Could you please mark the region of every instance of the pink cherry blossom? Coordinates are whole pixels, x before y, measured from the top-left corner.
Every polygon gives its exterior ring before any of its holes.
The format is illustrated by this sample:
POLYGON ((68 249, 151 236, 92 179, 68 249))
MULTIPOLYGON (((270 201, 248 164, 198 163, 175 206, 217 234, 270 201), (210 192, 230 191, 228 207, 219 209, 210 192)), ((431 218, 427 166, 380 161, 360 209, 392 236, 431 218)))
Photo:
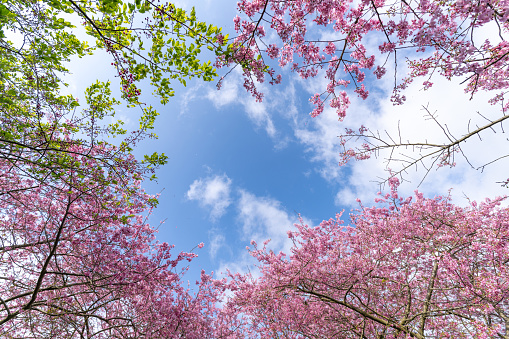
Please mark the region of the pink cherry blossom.
POLYGON ((235 28, 238 34, 233 41, 233 53, 226 58, 220 56, 216 64, 219 68, 241 64, 245 80, 245 88, 260 101, 263 95, 256 89, 256 82, 263 82, 265 76, 270 76, 272 84, 280 82, 274 79, 279 76, 268 61, 272 58, 279 58, 279 66, 291 65, 291 71, 297 72, 303 80, 324 75, 328 82, 324 90, 313 95, 314 108, 310 115, 315 117, 322 113, 328 103, 342 119, 347 115, 346 105, 338 103, 338 84, 348 87, 353 84, 352 90, 365 100, 369 95, 369 80, 379 79, 389 72, 393 74, 395 79, 390 101, 396 106, 406 102, 405 89, 415 78, 424 77, 423 88, 428 89, 432 84, 428 78, 434 73, 448 78, 461 77, 464 81, 465 91, 473 96, 480 91, 488 91, 492 93, 491 103, 500 105, 503 116, 509 107, 509 100, 505 100, 509 86, 509 44, 507 34, 509 27, 507 1, 482 0, 477 2, 458 0, 408 2, 404 1, 389 2, 384 0, 368 1, 336 0, 319 1, 311 0, 241 0, 238 4, 239 15, 234 18, 235 28), (479 42, 486 27, 496 27, 498 32, 479 42), (406 63, 409 70, 408 75, 396 73, 397 64, 406 63), (269 45, 265 40, 265 35, 279 37, 275 43, 272 37, 269 45), (316 36, 326 36, 321 40, 317 40, 316 36), (381 52, 381 58, 374 57, 381 52), (266 53, 270 58, 262 58, 266 53))
POLYGON ((509 272, 507 263, 509 259, 509 209, 500 206, 501 198, 485 201, 479 204, 473 202, 466 208, 455 206, 448 197, 425 198, 417 191, 413 197, 403 198, 397 192, 399 181, 395 176, 389 180, 391 192, 378 199, 375 207, 360 207, 359 211, 350 215, 350 225, 345 225, 341 213, 315 227, 300 223, 288 235, 294 244, 289 253, 276 253, 254 244, 249 252, 258 260, 261 276, 256 279, 250 275, 231 274, 229 286, 235 293, 225 307, 238 311, 255 337, 266 338, 284 337, 289 338, 377 338, 497 338, 507 336, 509 330, 506 321, 509 311, 509 272))

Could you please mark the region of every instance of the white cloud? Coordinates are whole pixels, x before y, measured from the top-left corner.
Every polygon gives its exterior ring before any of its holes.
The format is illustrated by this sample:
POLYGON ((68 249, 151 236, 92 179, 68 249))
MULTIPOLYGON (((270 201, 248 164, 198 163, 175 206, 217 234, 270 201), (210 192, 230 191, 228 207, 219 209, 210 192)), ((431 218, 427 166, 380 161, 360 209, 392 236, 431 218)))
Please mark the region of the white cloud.
POLYGON ((219 230, 213 229, 209 234, 209 253, 211 260, 215 260, 216 256, 220 249, 225 249, 229 252, 231 252, 231 248, 227 245, 225 236, 218 231, 219 230))
MULTIPOLYGON (((263 127, 268 135, 273 139, 276 135, 277 131, 275 127, 272 119, 267 109, 267 101, 257 102, 241 85, 242 81, 242 75, 236 69, 224 79, 221 90, 211 89, 208 90, 206 97, 213 102, 217 108, 236 103, 241 104, 250 120, 258 127, 263 127)), ((259 89, 265 94, 269 90, 262 85, 258 85, 259 89)))
MULTIPOLYGON (((291 215, 287 212, 278 200, 267 197, 259 197, 244 190, 240 190, 240 198, 238 204, 238 219, 242 223, 241 238, 249 243, 252 239, 257 242, 259 248, 263 246, 263 243, 270 238, 267 248, 277 253, 280 251, 286 254, 290 254, 290 250, 293 244, 287 232, 291 230, 295 230, 294 224, 300 223, 299 216, 295 214, 291 215)), ((303 223, 311 225, 312 221, 300 215, 303 223)))
MULTIPOLYGON (((253 247, 249 245, 251 240, 256 241, 258 248, 262 248, 265 241, 271 239, 266 248, 277 253, 280 251, 288 255, 293 244, 287 233, 290 230, 294 230, 294 224, 299 223, 299 219, 297 215, 289 215, 277 200, 267 197, 259 197, 251 193, 244 190, 239 190, 240 197, 238 201, 238 215, 237 219, 240 223, 240 239, 245 242, 246 246, 253 247)), ((247 249, 241 249, 239 253, 235 253, 235 260, 227 262, 222 262, 218 270, 221 273, 226 273, 227 268, 233 272, 250 273, 256 278, 259 274, 258 270, 255 266, 259 263, 248 253, 247 249)), ((309 220, 303 218, 304 223, 310 224, 309 220)))
POLYGON ((237 80, 238 76, 235 76, 235 72, 233 72, 229 76, 224 79, 220 90, 214 89, 209 89, 206 96, 210 100, 211 100, 216 107, 222 107, 233 103, 237 103, 239 90, 237 80))
POLYGON ((198 201, 201 207, 206 209, 210 209, 210 217, 214 222, 221 217, 226 212, 226 208, 231 204, 230 191, 231 183, 231 179, 224 175, 221 176, 217 175, 216 176, 203 179, 196 179, 191 185, 186 195, 188 199, 198 201))
POLYGON ((240 189, 240 198, 238 204, 238 219, 242 225, 242 230, 241 239, 248 242, 254 239, 261 247, 266 239, 271 239, 269 247, 275 251, 281 251, 288 253, 292 244, 287 235, 287 231, 291 229, 294 223, 298 222, 298 216, 291 217, 281 206, 281 203, 277 200, 265 197, 259 197, 240 189))
POLYGON ((220 91, 214 86, 210 86, 204 87, 201 83, 185 91, 180 102, 180 106, 181 114, 187 112, 189 102, 200 97, 200 93, 205 92, 203 97, 212 102, 214 106, 218 109, 231 105, 239 104, 242 108, 241 110, 256 127, 264 129, 268 136, 274 141, 276 150, 284 149, 293 139, 292 135, 284 134, 285 130, 279 130, 274 122, 274 115, 277 114, 295 125, 302 123, 298 118, 298 111, 296 103, 296 92, 292 83, 285 87, 268 85, 264 83, 260 84, 256 84, 258 90, 264 94, 263 102, 256 102, 255 98, 249 93, 245 89, 242 84, 244 80, 241 73, 238 69, 234 69, 223 81, 220 91))
POLYGON ((268 112, 264 103, 256 102, 253 97, 247 97, 242 100, 242 104, 244 105, 246 113, 247 113, 249 118, 258 126, 265 126, 265 130, 270 137, 274 137, 276 134, 276 129, 272 120, 268 112))
POLYGON ((296 125, 294 129, 294 134, 298 141, 304 145, 305 151, 311 154, 311 161, 321 163, 319 170, 323 178, 328 180, 337 179, 340 175, 341 170, 338 164, 339 158, 338 154, 340 145, 338 136, 340 132, 341 125, 334 113, 332 114, 323 114, 315 118, 307 126, 300 126, 296 125))
MULTIPOLYGON (((471 101, 470 95, 464 93, 464 84, 459 84, 463 79, 456 79, 449 81, 437 75, 430 80, 435 85, 425 92, 421 83, 428 78, 417 78, 403 93, 408 98, 402 106, 393 106, 390 99, 394 79, 392 74, 387 74, 382 80, 368 82, 370 93, 368 100, 362 100, 354 93, 350 93, 351 104, 344 122, 338 122, 336 112, 327 107, 322 114, 304 126, 294 126, 295 136, 318 165, 318 169, 324 178, 340 183, 344 187, 336 194, 336 203, 341 206, 358 206, 354 198, 359 197, 366 204, 371 204, 373 196, 381 188, 385 191, 389 188, 380 187, 379 182, 388 177, 386 160, 391 156, 389 152, 381 152, 377 158, 363 161, 353 161, 344 169, 338 168, 340 147, 338 135, 344 134, 345 128, 357 129, 363 124, 374 132, 379 132, 383 139, 388 140, 386 132, 395 140, 409 141, 438 143, 448 141, 441 127, 424 115, 423 105, 428 107, 445 129, 449 131, 455 139, 460 138, 478 126, 484 126, 487 122, 478 112, 493 121, 502 115, 500 107, 488 104, 488 99, 497 93, 477 93, 471 101)), ((407 181, 400 186, 400 193, 411 196, 416 188, 431 197, 438 194, 447 195, 449 189, 453 188, 453 196, 460 205, 463 195, 475 200, 507 194, 508 190, 495 183, 509 177, 506 170, 509 166, 509 158, 503 159, 485 168, 482 172, 471 167, 461 154, 455 154, 456 168, 432 168, 428 174, 426 169, 431 167, 431 161, 426 161, 411 168, 403 176, 407 181), (423 183, 419 186, 425 176, 423 183)), ((499 125, 495 127, 496 134, 491 129, 481 133, 481 141, 477 136, 460 145, 470 163, 476 168, 494 159, 507 154, 507 137, 499 125)), ((322 92, 328 82, 320 76, 314 79, 292 80, 299 84, 311 95, 322 92)), ((418 157, 420 153, 410 148, 395 151, 393 157, 405 159, 418 157)), ((404 75, 407 71, 406 63, 399 63, 398 74, 404 75)), ((388 167, 394 170, 400 169, 400 164, 393 162, 388 167)))
MULTIPOLYGON (((395 140, 416 142, 447 143, 448 139, 441 127, 426 115, 422 107, 427 106, 430 112, 435 114, 442 127, 457 140, 474 129, 487 123, 477 112, 493 120, 501 115, 500 109, 487 103, 492 93, 479 93, 471 101, 469 95, 464 93, 459 79, 452 82, 440 77, 436 77, 434 86, 428 91, 421 90, 420 81, 413 84, 406 90, 407 102, 400 106, 393 106, 387 97, 374 100, 380 108, 377 113, 371 112, 372 119, 352 115, 352 120, 348 124, 366 125, 373 131, 378 131, 389 142, 386 132, 395 140)), ((498 125, 494 128, 496 133, 491 130, 486 130, 480 134, 481 139, 477 136, 460 145, 468 161, 459 153, 455 155, 456 166, 452 168, 435 168, 430 158, 412 167, 402 176, 407 181, 400 186, 400 192, 410 196, 416 188, 428 195, 447 195, 449 189, 453 188, 453 196, 459 204, 463 196, 475 200, 507 194, 507 190, 495 182, 507 178, 508 159, 503 159, 485 168, 483 172, 474 169, 500 156, 507 154, 507 137, 498 125), (428 173, 427 168, 432 168, 428 173)), ((354 161, 350 164, 351 174, 348 180, 349 187, 343 189, 338 193, 336 203, 354 205, 353 196, 360 197, 364 203, 371 203, 373 194, 378 188, 375 182, 381 178, 387 178, 387 160, 391 155, 388 150, 380 153, 377 158, 364 161, 354 161)), ((418 158, 422 152, 410 148, 400 149, 392 154, 393 158, 403 159, 418 158)), ((392 170, 398 171, 404 163, 393 162, 388 165, 392 170)), ((369 109, 362 103, 358 106, 351 105, 352 109, 369 109)))
POLYGON ((188 107, 190 102, 197 98, 203 89, 203 84, 199 83, 198 84, 190 88, 184 92, 180 96, 180 115, 185 115, 188 111, 188 107))

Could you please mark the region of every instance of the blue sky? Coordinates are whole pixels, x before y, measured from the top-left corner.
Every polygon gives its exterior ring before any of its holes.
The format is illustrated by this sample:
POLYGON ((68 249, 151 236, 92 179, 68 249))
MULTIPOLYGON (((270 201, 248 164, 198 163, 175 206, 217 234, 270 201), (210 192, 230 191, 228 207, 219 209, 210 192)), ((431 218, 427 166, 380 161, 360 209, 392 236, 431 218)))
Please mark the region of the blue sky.
MULTIPOLYGON (((187 88, 176 86, 176 96, 164 107, 157 106, 157 100, 145 95, 145 100, 158 108, 161 114, 156 122, 156 133, 160 139, 142 142, 139 153, 164 152, 169 158, 168 164, 158 171, 158 183, 148 182, 144 185, 150 193, 161 192, 160 203, 150 219, 154 226, 165 220, 159 228, 158 239, 176 245, 176 251, 189 251, 202 241, 205 248, 193 250, 200 256, 192 262, 188 278, 196 280, 199 270, 222 272, 227 268, 246 272, 252 263, 246 249, 252 239, 261 242, 270 237, 272 249, 287 251, 291 244, 285 233, 298 219, 299 213, 307 223, 315 225, 344 209, 348 211, 357 207, 356 198, 360 197, 365 205, 370 205, 379 187, 376 182, 380 176, 385 176, 383 160, 384 156, 364 162, 357 162, 339 169, 339 136, 345 127, 356 128, 363 124, 375 130, 395 132, 399 120, 406 137, 443 138, 436 126, 423 117, 422 105, 428 105, 458 136, 464 133, 467 122, 483 124, 476 110, 487 116, 497 116, 500 110, 486 104, 487 95, 480 95, 471 102, 457 83, 451 83, 439 78, 434 79, 436 85, 425 93, 417 83, 407 90, 407 104, 396 108, 389 102, 391 78, 369 84, 372 95, 365 102, 353 95, 346 122, 339 122, 335 113, 327 109, 315 120, 308 116, 312 108, 308 100, 311 95, 325 87, 323 76, 304 82, 286 69, 282 71, 284 82, 279 86, 261 85, 266 97, 262 103, 256 103, 242 87, 242 77, 235 71, 228 76, 221 91, 216 90, 215 83, 189 82, 187 88)), ((432 170, 419 189, 427 195, 446 194, 451 187, 455 203, 465 205, 468 198, 478 200, 508 193, 494 181, 507 178, 507 163, 500 162, 486 169, 483 173, 470 169, 467 163, 459 159, 455 169, 432 170)), ((198 18, 222 27, 231 34, 236 0, 202 1, 178 1, 177 5, 188 8, 196 5, 198 18)), ((69 78, 71 92, 79 93, 83 85, 89 84, 99 76, 109 78, 103 55, 97 55, 72 68, 73 73, 69 78)), ((481 162, 500 151, 506 141, 502 134, 485 133, 482 142, 472 142, 465 146, 470 159, 481 162)), ((425 173, 419 168, 405 176, 409 181, 401 185, 401 192, 410 196, 425 173)), ((129 111, 120 109, 117 115, 126 117, 134 127, 136 120, 129 111)))

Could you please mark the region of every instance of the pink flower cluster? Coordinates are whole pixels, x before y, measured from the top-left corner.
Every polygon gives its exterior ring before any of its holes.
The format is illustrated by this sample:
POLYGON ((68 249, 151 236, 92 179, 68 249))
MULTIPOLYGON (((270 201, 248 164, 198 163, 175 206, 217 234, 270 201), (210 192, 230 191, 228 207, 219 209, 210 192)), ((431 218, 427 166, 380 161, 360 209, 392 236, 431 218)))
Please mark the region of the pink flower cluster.
POLYGON ((247 322, 253 337, 271 338, 290 333, 289 338, 332 338, 331 333, 343 338, 357 337, 376 338, 381 333, 388 338, 496 338, 505 336, 509 330, 506 321, 509 311, 506 301, 509 297, 509 209, 500 206, 503 197, 479 203, 473 202, 466 208, 455 206, 449 198, 439 197, 427 199, 417 191, 413 197, 403 198, 396 192, 400 181, 395 177, 390 177, 391 192, 378 197, 376 206, 363 208, 350 216, 350 225, 345 225, 341 214, 316 226, 298 224, 287 234, 294 244, 288 253, 276 253, 253 243, 250 254, 259 261, 261 275, 256 279, 248 274, 231 274, 230 288, 234 291, 233 297, 225 307, 237 310, 247 322))
POLYGON ((237 5, 241 16, 236 16, 234 22, 237 33, 233 47, 235 52, 228 58, 220 57, 219 68, 239 63, 244 70, 245 86, 259 101, 263 96, 256 90, 255 81, 264 82, 264 74, 272 77, 271 83, 278 83, 276 72, 265 62, 264 55, 272 59, 278 58, 280 67, 288 65, 304 79, 324 75, 328 82, 323 92, 314 94, 310 101, 315 105, 310 115, 315 117, 321 114, 328 104, 341 118, 345 117, 349 101, 344 96, 345 91, 350 96, 349 86, 353 85, 353 92, 366 100, 369 96, 368 80, 380 79, 390 71, 392 63, 395 80, 391 101, 397 106, 406 102, 405 89, 416 77, 426 77, 422 87, 427 90, 433 85, 429 78, 434 72, 449 79, 460 76, 466 78, 465 91, 473 95, 481 90, 494 92, 491 103, 501 104, 504 112, 509 108, 509 100, 505 100, 509 85, 509 46, 506 35, 509 29, 507 1, 480 0, 475 2, 459 0, 405 2, 334 0, 321 1, 309 0, 282 1, 276 0, 241 0, 237 5), (480 42, 471 38, 487 26, 496 24, 500 33, 480 42), (396 66, 406 61, 410 72, 401 78, 396 72, 396 66), (279 38, 278 42, 265 43, 264 38, 270 28, 279 38), (400 50, 416 52, 404 60, 399 60, 400 50), (368 46, 372 46, 373 37, 378 37, 377 50, 368 51, 368 46), (317 41, 316 33, 332 38, 317 41), (379 60, 374 57, 377 53, 388 54, 379 60), (337 88, 343 85, 347 90, 337 88), (374 68, 374 72, 365 72, 374 68))

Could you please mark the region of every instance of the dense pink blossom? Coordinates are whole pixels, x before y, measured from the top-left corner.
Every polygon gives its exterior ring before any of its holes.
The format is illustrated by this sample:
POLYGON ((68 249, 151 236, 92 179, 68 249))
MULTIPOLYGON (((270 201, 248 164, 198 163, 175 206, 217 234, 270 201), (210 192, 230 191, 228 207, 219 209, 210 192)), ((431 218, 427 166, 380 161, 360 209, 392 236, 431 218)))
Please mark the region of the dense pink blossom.
POLYGON ((341 214, 314 227, 299 223, 287 234, 294 244, 289 253, 275 253, 254 243, 250 253, 259 261, 261 273, 259 279, 249 275, 231 274, 230 288, 236 292, 226 307, 238 310, 248 323, 251 331, 261 338, 459 338, 497 338, 509 335, 506 320, 509 315, 509 209, 500 206, 501 199, 487 200, 479 204, 472 202, 469 207, 463 208, 454 205, 449 197, 424 198, 418 191, 413 197, 401 198, 396 190, 400 180, 393 176, 390 180, 391 192, 377 198, 378 204, 373 207, 364 207, 350 216, 351 224, 345 225, 341 214))
POLYGON ((15 106, 6 100, 1 103, 0 125, 9 133, 2 133, 0 150, 0 338, 39 338, 43 339, 66 338, 132 338, 161 339, 181 337, 192 338, 212 338, 227 334, 237 321, 216 306, 225 291, 216 287, 211 275, 204 274, 192 292, 183 281, 188 265, 198 255, 191 252, 175 253, 172 245, 155 240, 156 228, 148 224, 148 217, 157 203, 157 196, 147 194, 141 187, 144 179, 152 174, 161 159, 153 156, 149 167, 133 157, 132 150, 145 134, 141 131, 131 132, 115 146, 100 139, 115 132, 111 125, 104 126, 98 117, 107 109, 87 97, 93 104, 79 114, 75 114, 76 100, 69 96, 56 96, 42 88, 31 86, 23 89, 26 97, 17 99, 15 106))
POLYGON ((324 75, 328 82, 325 88, 311 97, 315 106, 310 115, 315 117, 323 112, 326 104, 334 109, 342 119, 346 116, 348 104, 344 98, 338 99, 339 83, 364 99, 369 96, 369 79, 380 79, 389 71, 395 76, 390 102, 398 106, 406 101, 405 90, 415 78, 422 77, 423 88, 427 89, 433 84, 429 80, 433 74, 439 74, 449 79, 460 77, 464 79, 465 91, 473 95, 480 91, 492 91, 491 103, 500 105, 503 114, 509 107, 509 102, 506 98, 509 85, 509 46, 507 39, 509 10, 507 1, 465 1, 461 0, 429 1, 403 1, 389 2, 385 0, 368 1, 336 0, 319 1, 311 0, 241 0, 237 4, 240 15, 234 19, 237 36, 233 39, 232 52, 227 58, 220 56, 215 66, 222 67, 240 64, 244 70, 245 88, 261 101, 262 95, 255 86, 256 81, 262 82, 267 75, 272 78, 278 76, 265 56, 279 57, 279 66, 291 65, 290 70, 296 72, 304 79, 324 75), (397 65, 407 62, 409 74, 396 73, 397 65), (264 35, 271 36, 270 46, 265 40, 264 35), (278 37, 275 43, 269 29, 278 37), (484 33, 494 29, 494 35, 484 33))
POLYGON ((193 253, 172 253, 173 246, 155 241, 155 229, 146 222, 154 196, 147 195, 139 186, 138 174, 134 169, 132 159, 118 164, 124 166, 129 176, 120 177, 115 172, 105 173, 99 161, 109 152, 100 146, 86 150, 78 145, 71 145, 67 149, 72 158, 71 163, 79 163, 82 167, 63 172, 52 180, 40 181, 26 176, 30 171, 30 167, 20 168, 20 163, 14 164, 4 159, 0 159, 0 233, 1 237, 0 292, 2 301, 0 307, 0 337, 73 338, 110 338, 121 337, 166 338, 184 336, 188 338, 205 338, 215 332, 211 320, 219 311, 215 304, 219 299, 217 290, 210 287, 209 277, 203 274, 196 293, 192 294, 182 283, 181 279, 186 270, 180 263, 190 261, 197 255, 193 253), (107 181, 118 184, 104 185, 107 181))
MULTIPOLYGON (((235 28, 238 34, 234 42, 237 52, 217 65, 223 66, 242 61, 243 67, 253 72, 264 69, 266 65, 253 63, 259 53, 267 52, 273 58, 275 48, 286 51, 280 55, 280 65, 284 66, 297 55, 300 61, 292 68, 305 78, 318 75, 316 69, 325 66, 337 57, 344 66, 359 65, 361 73, 374 66, 381 67, 386 63, 386 58, 377 62, 372 52, 367 50, 365 40, 371 33, 381 37, 377 47, 382 53, 395 54, 398 49, 412 49, 418 52, 436 51, 431 59, 424 54, 421 58, 418 53, 410 57, 411 76, 425 76, 436 69, 446 77, 464 76, 468 79, 466 91, 474 93, 480 90, 501 90, 502 96, 507 85, 509 43, 491 36, 481 44, 476 44, 470 37, 477 29, 497 21, 501 37, 508 28, 506 3, 489 1, 471 2, 451 0, 439 2, 435 1, 391 3, 384 1, 363 1, 359 2, 334 0, 317 2, 309 0, 286 1, 264 0, 243 0, 238 3, 239 12, 247 15, 244 19, 238 16, 234 18, 235 28), (314 21, 325 32, 333 32, 337 37, 333 40, 315 41, 307 36, 310 21, 314 21), (280 39, 280 45, 271 44, 269 49, 262 48, 265 31, 262 27, 273 29, 280 39), (246 58, 246 48, 252 50, 251 57, 246 58)), ((336 68, 334 77, 328 77, 332 82, 349 76, 336 68)), ((376 75, 380 77, 380 67, 376 75)))

